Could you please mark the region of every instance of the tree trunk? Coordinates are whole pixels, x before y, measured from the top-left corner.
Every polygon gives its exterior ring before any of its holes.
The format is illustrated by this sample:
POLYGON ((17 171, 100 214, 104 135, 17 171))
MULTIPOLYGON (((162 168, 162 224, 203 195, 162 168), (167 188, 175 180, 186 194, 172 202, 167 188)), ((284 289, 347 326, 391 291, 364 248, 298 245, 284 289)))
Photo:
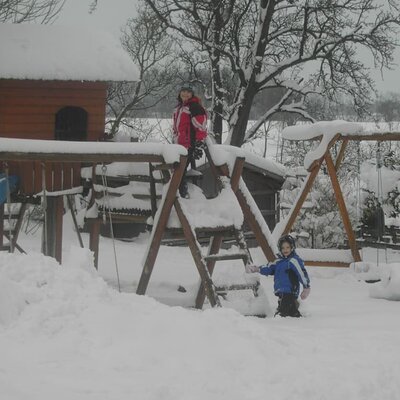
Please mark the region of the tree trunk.
POLYGON ((240 147, 243 145, 251 110, 255 95, 257 91, 255 87, 246 88, 242 100, 237 107, 236 111, 232 114, 229 121, 230 129, 230 145, 240 147))
POLYGON ((211 129, 214 135, 216 143, 221 144, 222 142, 223 118, 222 120, 223 108, 223 94, 220 90, 222 82, 220 70, 219 66, 220 56, 218 51, 214 51, 215 56, 211 58, 212 78, 212 86, 211 125, 211 129))
POLYGON ((223 20, 220 11, 220 6, 219 1, 214 1, 215 13, 214 15, 215 19, 213 33, 213 43, 214 45, 210 53, 211 74, 212 82, 212 116, 211 120, 212 126, 212 130, 216 143, 221 144, 222 142, 222 136, 223 124, 222 120, 223 110, 223 94, 221 91, 222 84, 220 64, 221 58, 221 53, 219 49, 221 32, 224 26, 223 20))

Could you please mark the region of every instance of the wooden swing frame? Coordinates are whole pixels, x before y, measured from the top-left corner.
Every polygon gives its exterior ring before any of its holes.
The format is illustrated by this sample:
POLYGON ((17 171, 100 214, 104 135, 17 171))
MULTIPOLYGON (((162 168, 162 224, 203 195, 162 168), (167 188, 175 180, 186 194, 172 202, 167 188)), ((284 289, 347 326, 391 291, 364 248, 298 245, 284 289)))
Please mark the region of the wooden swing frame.
MULTIPOLYGON (((358 248, 354 231, 350 220, 345 201, 338 178, 337 173, 344 158, 346 149, 349 141, 400 141, 400 133, 395 132, 381 134, 377 133, 369 135, 347 135, 339 133, 335 135, 328 145, 326 151, 322 157, 314 161, 308 169, 308 174, 304 182, 296 202, 291 209, 286 219, 286 224, 281 234, 289 234, 296 220, 322 166, 325 162, 341 217, 347 237, 353 260, 357 262, 361 261, 361 256, 358 248), (333 160, 331 152, 332 147, 339 142, 342 141, 335 161, 333 160)), ((337 261, 311 261, 305 260, 306 265, 313 266, 338 267, 349 267, 350 263, 337 261)), ((321 140, 320 136, 313 140, 321 140)))

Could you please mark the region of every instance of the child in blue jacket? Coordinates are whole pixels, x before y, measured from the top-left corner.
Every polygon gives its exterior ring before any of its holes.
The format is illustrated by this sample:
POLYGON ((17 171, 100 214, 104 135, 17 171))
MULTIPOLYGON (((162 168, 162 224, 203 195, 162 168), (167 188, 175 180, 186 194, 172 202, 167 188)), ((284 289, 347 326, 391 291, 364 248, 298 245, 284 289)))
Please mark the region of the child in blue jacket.
POLYGON ((300 291, 300 284, 304 287, 300 296, 302 300, 306 299, 310 292, 310 280, 303 261, 295 251, 295 242, 292 236, 286 235, 279 239, 278 246, 280 252, 277 259, 273 262, 265 266, 258 267, 254 266, 250 266, 248 272, 258 272, 264 275, 274 275, 274 291, 276 296, 278 296, 278 307, 275 315, 297 317, 302 317, 298 309, 300 303, 297 301, 300 291))

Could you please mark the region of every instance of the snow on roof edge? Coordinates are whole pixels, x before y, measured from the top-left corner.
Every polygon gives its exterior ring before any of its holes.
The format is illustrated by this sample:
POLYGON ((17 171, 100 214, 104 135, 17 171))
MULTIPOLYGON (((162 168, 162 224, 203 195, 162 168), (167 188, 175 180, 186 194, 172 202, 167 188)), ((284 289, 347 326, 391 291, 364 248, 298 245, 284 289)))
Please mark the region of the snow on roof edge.
MULTIPOLYGON (((208 142, 208 145, 213 158, 214 163, 219 166, 228 163, 228 159, 229 155, 233 155, 236 157, 244 157, 246 166, 265 171, 266 175, 273 175, 276 177, 286 177, 286 167, 279 163, 271 159, 262 157, 248 150, 234 146, 216 144, 208 142)), ((205 158, 203 164, 198 163, 198 168, 208 163, 208 162, 205 158)))
POLYGON ((119 42, 108 33, 82 27, 70 27, 59 25, 20 24, 0 23, 0 79, 30 80, 105 81, 137 81, 139 72, 131 59, 119 42))

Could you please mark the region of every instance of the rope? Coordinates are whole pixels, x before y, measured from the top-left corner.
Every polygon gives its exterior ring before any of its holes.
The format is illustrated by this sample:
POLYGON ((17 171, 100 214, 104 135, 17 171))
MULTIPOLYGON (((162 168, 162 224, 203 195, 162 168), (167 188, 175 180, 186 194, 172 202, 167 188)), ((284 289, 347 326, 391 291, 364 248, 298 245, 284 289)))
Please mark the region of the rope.
POLYGON ((5 164, 6 186, 7 207, 8 209, 8 220, 9 240, 9 249, 10 253, 14 253, 14 244, 12 228, 11 207, 11 194, 9 180, 9 171, 8 164, 6 161, 5 164))
MULTIPOLYGON (((118 262, 115 242, 115 238, 114 234, 112 217, 111 212, 110 199, 108 191, 108 185, 106 171, 107 173, 107 167, 103 162, 102 169, 102 173, 101 175, 102 179, 103 191, 103 195, 107 203, 109 221, 110 231, 113 246, 114 258, 116 272, 118 287, 119 292, 121 292, 121 287, 120 282, 118 262)), ((104 208, 103 211, 103 223, 106 224, 106 216, 104 208)))

